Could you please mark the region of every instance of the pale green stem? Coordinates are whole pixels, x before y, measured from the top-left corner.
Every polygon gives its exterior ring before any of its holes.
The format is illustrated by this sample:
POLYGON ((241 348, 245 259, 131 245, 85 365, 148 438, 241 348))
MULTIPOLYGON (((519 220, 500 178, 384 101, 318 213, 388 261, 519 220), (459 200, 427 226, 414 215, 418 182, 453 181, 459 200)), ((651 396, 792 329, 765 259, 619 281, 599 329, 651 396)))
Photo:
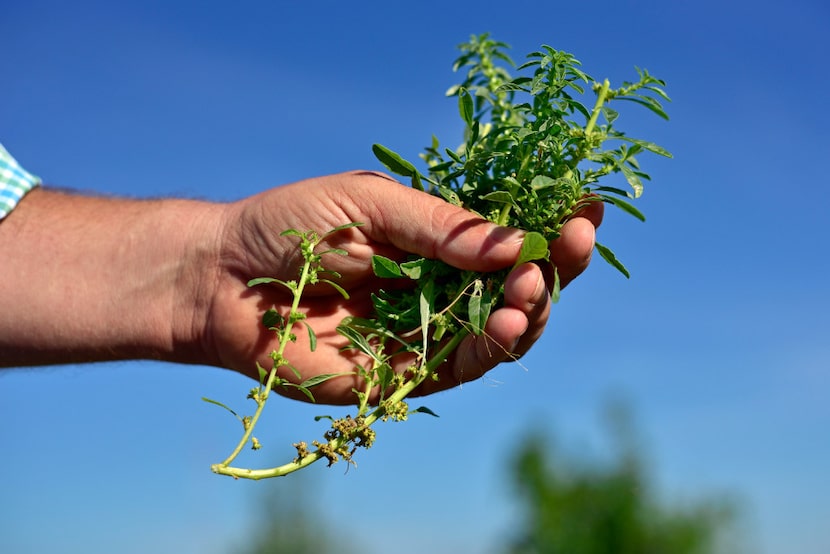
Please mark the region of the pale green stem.
POLYGON ((597 122, 602 107, 606 101, 610 87, 610 83, 608 79, 605 78, 599 92, 589 120, 584 131, 586 138, 590 136, 597 122))
POLYGON ((216 470, 218 468, 226 468, 237 457, 248 442, 259 419, 272 389, 274 381, 277 375, 277 370, 281 367, 276 360, 284 360, 283 354, 290 339, 294 324, 293 317, 297 314, 300 300, 308 279, 311 263, 306 259, 297 286, 293 291, 293 299, 287 322, 282 331, 274 365, 270 371, 264 387, 260 387, 261 392, 257 404, 257 408, 248 426, 236 447, 222 463, 212 466, 212 470, 217 473, 224 473, 216 470))
MULTIPOLYGON (((226 464, 218 464, 211 467, 215 473, 231 476, 235 478, 243 478, 255 480, 284 476, 301 469, 324 457, 319 448, 303 457, 277 467, 258 470, 230 467, 226 464)), ((415 376, 400 387, 388 398, 391 403, 399 402, 433 374, 439 365, 443 363, 469 333, 466 329, 461 329, 435 354, 415 376)), ((365 418, 364 426, 369 427, 385 414, 383 408, 378 407, 365 418)), ((349 438, 343 437, 329 443, 335 451, 348 442, 349 438)))

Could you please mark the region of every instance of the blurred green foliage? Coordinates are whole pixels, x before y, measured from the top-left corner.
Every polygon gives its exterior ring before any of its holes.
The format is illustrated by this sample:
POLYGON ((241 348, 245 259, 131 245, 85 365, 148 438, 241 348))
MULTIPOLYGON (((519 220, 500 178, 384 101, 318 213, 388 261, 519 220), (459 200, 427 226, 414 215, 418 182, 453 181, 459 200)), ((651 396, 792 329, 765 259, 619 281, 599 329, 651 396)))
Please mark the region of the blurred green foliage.
POLYGON ((660 504, 653 489, 653 475, 649 474, 627 410, 621 405, 613 405, 606 412, 613 446, 610 459, 602 462, 581 456, 569 458, 555 449, 549 436, 539 433, 524 439, 511 464, 511 477, 523 509, 522 522, 505 549, 509 554, 710 554, 718 552, 730 535, 736 511, 729 501, 716 497, 672 507, 660 504))
POLYGON ((281 479, 278 486, 270 487, 261 496, 254 521, 241 547, 233 549, 234 554, 346 554, 353 552, 349 546, 349 542, 327 521, 319 506, 315 502, 315 485, 296 475, 290 478, 281 479))

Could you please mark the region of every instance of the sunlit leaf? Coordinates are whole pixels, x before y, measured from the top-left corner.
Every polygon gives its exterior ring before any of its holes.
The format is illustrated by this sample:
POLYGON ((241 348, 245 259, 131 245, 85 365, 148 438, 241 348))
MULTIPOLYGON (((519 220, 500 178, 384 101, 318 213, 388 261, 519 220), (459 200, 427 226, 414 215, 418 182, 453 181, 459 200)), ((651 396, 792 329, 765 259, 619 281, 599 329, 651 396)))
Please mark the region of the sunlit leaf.
POLYGON ((260 385, 264 385, 266 382, 268 375, 268 371, 266 370, 257 362, 256 365, 258 373, 259 381, 260 385))
POLYGON ((639 210, 629 203, 617 197, 610 196, 606 195, 602 195, 603 200, 606 202, 614 205, 633 216, 642 221, 645 221, 645 217, 639 210))
POLYGON ((474 119, 474 107, 472 98, 469 93, 464 87, 458 90, 459 104, 459 112, 463 120, 467 125, 468 127, 472 127, 474 119))
POLYGON ((519 256, 514 267, 531 261, 540 260, 545 260, 549 259, 549 246, 547 241, 544 236, 537 232, 529 232, 524 236, 519 256))
POLYGON ((595 243, 595 246, 601 257, 623 274, 626 278, 630 278, 630 273, 620 261, 616 257, 612 250, 599 243, 595 243))
POLYGON ((307 379, 298 385, 301 387, 309 389, 334 378, 343 376, 343 373, 327 373, 325 374, 320 374, 313 377, 307 379))
POLYGON ((411 177, 416 170, 413 164, 404 159, 398 154, 382 145, 378 144, 373 144, 372 150, 378 160, 392 172, 399 175, 407 177, 411 177))
POLYGON ((395 261, 380 255, 374 255, 371 262, 374 274, 378 277, 383 278, 396 278, 404 276, 400 267, 395 261))

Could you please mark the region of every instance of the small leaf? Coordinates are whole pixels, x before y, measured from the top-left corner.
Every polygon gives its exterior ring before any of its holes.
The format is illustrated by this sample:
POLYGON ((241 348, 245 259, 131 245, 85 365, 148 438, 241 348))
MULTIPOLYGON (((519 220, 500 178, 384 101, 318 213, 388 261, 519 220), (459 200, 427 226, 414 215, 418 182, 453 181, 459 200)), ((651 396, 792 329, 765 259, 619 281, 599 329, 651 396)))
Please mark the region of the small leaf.
POLYGON ((305 380, 297 386, 310 389, 311 388, 334 378, 344 375, 340 373, 328 373, 326 374, 320 374, 305 380))
POLYGON ((372 149, 377 159, 391 171, 396 174, 407 177, 411 177, 416 170, 413 164, 404 159, 397 153, 379 144, 373 144, 372 149))
POLYGON ((550 177, 543 175, 536 175, 531 182, 531 188, 536 190, 554 185, 556 182, 556 180, 550 177))
POLYGON ((331 421, 334 421, 334 418, 332 416, 328 415, 317 415, 319 416, 314 416, 314 420, 317 421, 324 420, 322 419, 327 419, 331 421))
POLYGON ((265 311, 262 317, 262 323, 265 328, 270 329, 281 329, 284 324, 284 318, 276 309, 272 308, 265 311))
POLYGON ((630 273, 620 261, 616 257, 612 250, 597 242, 596 241, 595 247, 605 261, 606 261, 611 265, 621 272, 626 278, 630 278, 630 273))
POLYGON ((433 411, 427 407, 426 406, 422 406, 412 411, 414 412, 411 413, 422 413, 430 415, 437 418, 441 416, 439 416, 433 411))
POLYGON ((647 108, 659 116, 664 119, 669 120, 669 117, 662 107, 659 102, 649 97, 641 96, 618 96, 617 99, 630 101, 641 105, 647 108))
POLYGON ((310 345, 309 346, 310 351, 313 352, 316 350, 317 343, 317 339, 316 334, 313 330, 311 326, 305 323, 306 328, 308 332, 309 340, 310 345))
POLYGON ((434 301, 434 285, 433 281, 428 281, 424 286, 419 297, 419 302, 420 318, 422 335, 423 355, 425 359, 427 353, 429 324, 432 313, 432 305, 434 301))
POLYGON ((416 280, 420 279, 422 275, 429 273, 434 268, 436 261, 424 258, 419 258, 419 259, 402 262, 399 267, 403 274, 411 279, 416 280))
POLYGON ((257 361, 256 366, 258 371, 259 381, 260 385, 264 385, 267 379, 268 374, 267 370, 265 370, 257 361))
POLYGON ((241 420, 241 419, 237 414, 237 413, 224 404, 218 401, 213 400, 205 397, 200 398, 205 402, 210 403, 216 405, 223 408, 229 412, 236 417, 236 418, 241 420))
POLYGON ((561 288, 560 276, 557 268, 554 264, 553 268, 554 272, 554 283, 550 294, 551 302, 557 304, 560 298, 561 288))
POLYGON ((530 232, 525 235, 523 240, 519 256, 514 267, 516 267, 524 263, 537 260, 545 260, 549 259, 549 246, 547 241, 544 236, 537 232, 530 232))
POLYGON ((373 152, 379 161, 384 165, 392 172, 402 176, 411 178, 413 188, 423 191, 424 190, 420 174, 412 163, 404 159, 399 155, 393 151, 379 144, 374 144, 372 147, 373 152))
POLYGON ((262 284, 279 284, 287 288, 292 291, 296 288, 296 285, 291 282, 286 282, 276 278, 263 277, 249 280, 247 284, 248 287, 253 287, 262 284))
POLYGON ((670 152, 656 144, 646 141, 623 136, 614 136, 613 138, 637 145, 644 149, 659 155, 669 158, 674 158, 670 152))
POLYGON ((398 278, 403 276, 400 266, 394 261, 381 255, 373 255, 372 260, 372 266, 374 274, 378 277, 383 278, 398 278))
POLYGON ((487 290, 477 286, 470 298, 468 305, 468 311, 469 321, 472 327, 472 330, 475 335, 480 335, 483 331, 489 317, 492 307, 492 298, 491 293, 487 290))
POLYGON ((341 231, 347 229, 365 225, 361 222, 352 222, 345 224, 341 225, 334 228, 325 233, 324 238, 341 231))
POLYGON ((507 204, 512 205, 516 203, 508 191, 499 190, 498 191, 494 191, 482 196, 481 198, 488 201, 507 204))
POLYGON ((378 365, 375 370, 377 374, 380 393, 382 397, 394 380, 395 373, 391 366, 387 363, 378 365))
POLYGON ((338 333, 350 340, 351 346, 359 350, 374 360, 379 361, 378 355, 365 337, 357 330, 347 325, 340 324, 337 328, 338 333))
POLYGON ((616 194, 625 197, 631 197, 631 195, 628 191, 618 188, 614 187, 602 186, 598 186, 593 189, 594 191, 601 192, 608 192, 616 194))
POLYGON ((616 206, 626 212, 635 217, 641 221, 645 221, 645 216, 636 208, 632 205, 625 201, 619 198, 606 195, 601 195, 602 199, 606 202, 616 206))
POLYGON ((286 383, 287 386, 290 386, 298 390, 304 394, 311 402, 316 403, 316 401, 312 393, 305 387, 291 383, 286 383))
POLYGON ((624 175, 628 183, 632 188, 634 192, 634 198, 638 198, 642 195, 643 189, 643 185, 641 180, 638 174, 628 166, 623 164, 623 165, 618 166, 624 175))
POLYGON ((458 92, 459 102, 459 112, 463 120, 464 120, 468 127, 472 127, 474 119, 474 111, 473 100, 467 89, 462 87, 458 92))
POLYGON ((320 282, 325 283, 329 285, 335 289, 344 299, 349 300, 350 296, 346 290, 342 286, 335 282, 331 280, 327 279, 320 279, 320 282))

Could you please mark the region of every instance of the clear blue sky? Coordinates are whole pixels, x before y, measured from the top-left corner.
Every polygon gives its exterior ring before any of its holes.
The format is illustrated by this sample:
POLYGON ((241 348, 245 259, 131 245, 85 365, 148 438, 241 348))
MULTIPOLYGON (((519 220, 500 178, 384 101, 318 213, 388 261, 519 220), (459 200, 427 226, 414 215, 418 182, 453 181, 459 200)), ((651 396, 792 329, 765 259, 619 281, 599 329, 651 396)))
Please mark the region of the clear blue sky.
MULTIPOLYGON (((378 168, 369 147, 378 141, 414 158, 434 133, 450 144, 461 137, 455 105, 442 94, 456 79, 450 68, 455 46, 477 32, 511 43, 516 58, 544 43, 573 52, 596 78, 628 79, 637 64, 668 81, 670 123, 645 115, 623 127, 669 148, 675 160, 641 159, 653 177, 639 205, 649 218, 645 224, 609 212, 601 237, 633 270, 629 282, 599 261, 562 296, 543 339, 519 366, 503 365, 488 379, 439 395, 427 404, 442 416, 378 428, 379 442, 344 476, 344 467, 310 469, 303 481, 325 519, 366 542, 365 552, 382 552, 405 532, 397 553, 483 551, 501 538, 517 515, 502 474, 511 449, 529 428, 549 428, 577 453, 604 449, 597 413, 610 394, 631 400, 661 493, 670 502, 726 491, 741 500, 755 553, 830 552, 830 326, 828 282, 828 71, 830 12, 826 2, 559 2, 182 2, 10 2, 0 7, 0 140, 25 167, 52 184, 95 193, 141 197, 182 196, 228 201, 301 178, 356 168, 378 168)), ((207 467, 225 456, 238 428, 222 411, 198 400, 205 395, 239 406, 249 385, 243 378, 218 369, 135 362, 5 372, 0 381, 0 552, 70 553, 230 552, 248 531, 260 491, 272 488, 297 494, 285 481, 250 483, 214 476, 207 467)), ((282 401, 271 407, 263 434, 266 462, 291 456, 290 442, 319 436, 311 417, 325 409, 282 401)))

